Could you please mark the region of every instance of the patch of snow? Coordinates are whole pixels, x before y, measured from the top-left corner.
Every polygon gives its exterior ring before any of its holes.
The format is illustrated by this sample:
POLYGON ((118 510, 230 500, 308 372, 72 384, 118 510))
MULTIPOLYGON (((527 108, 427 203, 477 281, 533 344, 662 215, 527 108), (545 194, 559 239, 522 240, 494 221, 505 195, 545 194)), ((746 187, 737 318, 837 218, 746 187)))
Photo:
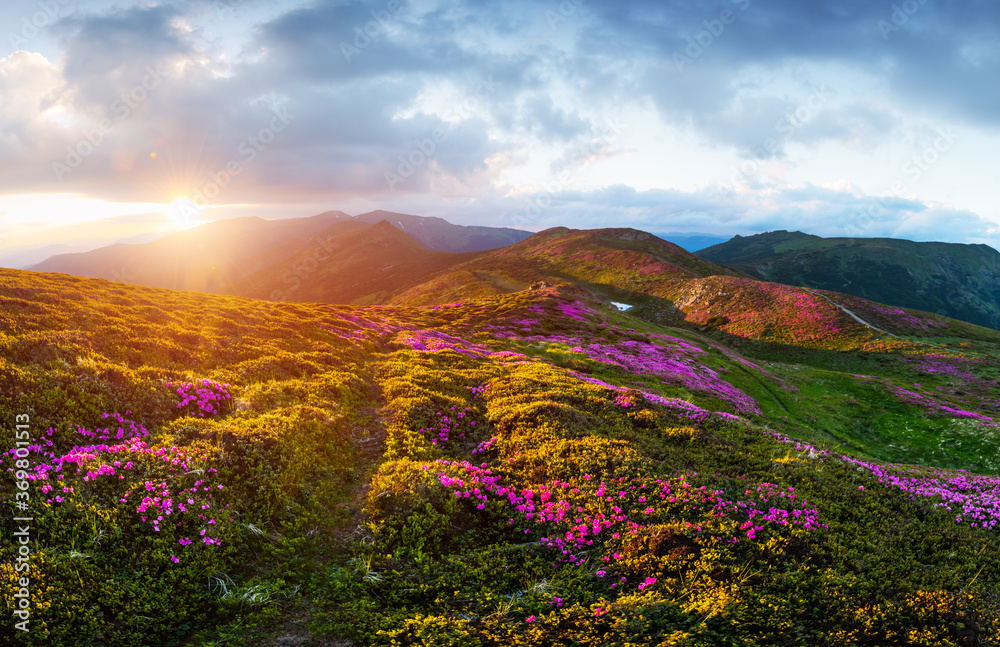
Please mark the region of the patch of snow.
POLYGON ((620 311, 626 311, 634 307, 634 306, 628 304, 617 302, 611 301, 610 303, 616 307, 620 311))

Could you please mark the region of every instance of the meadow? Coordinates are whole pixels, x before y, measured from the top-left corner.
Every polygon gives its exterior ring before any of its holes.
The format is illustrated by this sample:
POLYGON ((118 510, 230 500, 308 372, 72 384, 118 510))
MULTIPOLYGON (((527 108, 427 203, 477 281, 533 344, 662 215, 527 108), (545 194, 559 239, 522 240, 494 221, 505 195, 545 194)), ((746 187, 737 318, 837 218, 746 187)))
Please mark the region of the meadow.
MULTIPOLYGON (((664 295, 688 305, 685 320, 670 326, 616 310, 569 283, 439 305, 362 307, 277 302, 148 288, 60 275, 0 270, 0 467, 4 474, 0 590, 10 606, 19 588, 14 532, 16 472, 27 469, 32 519, 30 632, 3 625, 2 639, 18 645, 461 645, 1000 645, 1000 334, 908 311, 879 313, 861 299, 850 308, 881 317, 891 337, 858 325, 828 302, 807 292, 729 275, 661 284, 664 295), (30 416, 29 466, 17 465, 14 420, 30 416)), ((610 251, 580 280, 607 280, 623 256, 610 251)), ((634 288, 652 299, 640 270, 634 288)))

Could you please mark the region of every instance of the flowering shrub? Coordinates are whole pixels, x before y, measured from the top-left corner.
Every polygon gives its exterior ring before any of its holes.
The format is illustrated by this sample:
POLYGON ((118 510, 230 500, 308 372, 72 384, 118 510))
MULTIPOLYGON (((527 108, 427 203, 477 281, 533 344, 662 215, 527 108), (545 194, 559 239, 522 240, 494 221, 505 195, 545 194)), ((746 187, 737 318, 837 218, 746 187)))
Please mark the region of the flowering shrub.
POLYGON ((669 349, 655 344, 632 341, 625 341, 615 345, 601 344, 591 344, 574 347, 574 351, 580 352, 597 361, 622 368, 633 374, 655 376, 697 393, 720 398, 732 406, 738 413, 759 415, 760 411, 755 401, 744 392, 721 379, 718 373, 698 362, 680 347, 669 349))
POLYGON ((914 496, 940 500, 935 506, 957 513, 954 523, 966 523, 972 526, 993 529, 1000 523, 1000 476, 991 476, 971 474, 960 471, 898 465, 879 465, 844 456, 843 461, 869 470, 879 482, 914 496))
POLYGON ((174 387, 181 400, 176 404, 182 415, 196 415, 200 417, 221 415, 225 411, 229 410, 232 397, 229 391, 230 384, 221 384, 208 379, 203 379, 195 383, 187 382, 168 382, 167 387, 174 387))
MULTIPOLYGON (((40 481, 39 491, 46 496, 45 504, 70 506, 94 502, 114 508, 116 503, 135 506, 135 513, 157 533, 168 530, 173 533, 186 529, 197 534, 200 542, 207 546, 219 543, 218 535, 219 521, 232 522, 223 496, 224 484, 212 482, 217 469, 205 466, 208 453, 176 447, 150 447, 145 440, 150 434, 142 425, 117 413, 103 413, 102 418, 114 424, 91 431, 79 426, 75 432, 88 440, 87 444, 74 445, 64 452, 57 452, 52 439, 57 429, 50 428, 43 443, 28 449, 37 455, 27 481, 40 481)), ((180 400, 177 408, 187 408, 194 404, 201 414, 218 415, 220 410, 213 403, 230 398, 225 386, 204 379, 199 390, 190 383, 183 383, 176 389, 180 400)))
POLYGON ((490 353, 489 349, 480 345, 472 344, 463 339, 436 330, 420 330, 401 334, 399 342, 408 346, 414 350, 424 352, 431 352, 449 350, 468 356, 480 356, 490 353))
MULTIPOLYGON (((538 540, 541 544, 554 547, 561 555, 559 562, 573 563, 586 561, 585 554, 600 547, 607 538, 617 539, 624 534, 636 535, 650 524, 683 518, 694 513, 700 507, 711 509, 711 515, 741 522, 737 528, 748 539, 755 539, 766 523, 777 525, 798 525, 805 529, 825 527, 817 521, 818 509, 807 507, 805 500, 797 503, 794 488, 780 489, 773 483, 764 483, 744 492, 751 501, 727 500, 722 490, 710 490, 705 486, 693 489, 685 474, 673 479, 640 480, 628 481, 622 477, 612 484, 612 493, 604 482, 596 483, 591 475, 584 475, 582 482, 553 482, 533 488, 519 488, 502 485, 501 480, 486 464, 476 465, 466 462, 456 464, 440 459, 434 466, 422 465, 423 470, 433 469, 441 484, 452 489, 457 498, 471 499, 477 509, 482 510, 493 500, 505 501, 527 525, 522 532, 532 534, 537 529, 544 533, 538 540), (460 468, 460 477, 451 476, 440 468, 449 466, 460 468)), ((621 559, 620 555, 611 551, 599 558, 605 562, 621 559)), ((733 536, 727 538, 734 543, 739 540, 733 536)))
POLYGON ((689 320, 704 323, 714 316, 725 316, 730 320, 722 329, 737 336, 819 347, 839 347, 873 338, 871 331, 855 321, 831 303, 807 290, 769 283, 731 277, 714 276, 685 282, 672 297, 679 308, 685 312, 689 320), (710 292, 714 298, 705 299, 705 292, 710 292))
MULTIPOLYGON (((964 410, 941 401, 944 393, 917 392, 894 385, 886 379, 880 379, 867 376, 859 376, 859 380, 880 384, 891 394, 902 403, 922 409, 929 415, 971 419, 988 422, 994 420, 991 417, 977 412, 964 410)), ((981 408, 984 404, 992 405, 991 398, 979 403, 981 408)), ((913 386, 919 389, 919 384, 913 386)))
POLYGON ((437 412, 438 420, 438 425, 420 429, 419 433, 424 435, 434 446, 446 444, 452 436, 462 439, 466 438, 466 431, 472 432, 477 421, 466 419, 470 410, 467 406, 464 411, 456 411, 454 406, 447 415, 442 412, 437 412))
POLYGON ((844 294, 820 291, 822 293, 848 308, 864 319, 889 332, 902 335, 922 335, 931 336, 948 329, 948 322, 937 320, 938 316, 933 319, 917 316, 897 307, 880 304, 844 294))

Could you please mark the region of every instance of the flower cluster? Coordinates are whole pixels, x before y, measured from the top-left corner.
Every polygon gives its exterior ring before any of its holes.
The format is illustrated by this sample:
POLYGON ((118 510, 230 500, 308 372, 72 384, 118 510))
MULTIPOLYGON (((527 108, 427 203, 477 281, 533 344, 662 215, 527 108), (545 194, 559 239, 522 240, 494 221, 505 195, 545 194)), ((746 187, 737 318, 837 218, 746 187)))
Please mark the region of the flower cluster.
MULTIPOLYGON (((149 433, 143 426, 135 421, 125 418, 121 413, 102 413, 102 419, 109 419, 114 423, 118 424, 114 427, 96 428, 91 432, 81 426, 76 429, 77 433, 94 441, 104 442, 108 441, 147 437, 149 433)), ((53 434, 55 430, 49 430, 49 437, 53 434)), ((126 411, 126 415, 130 415, 132 411, 126 411)))
POLYGON ((973 360, 935 353, 930 353, 913 357, 906 357, 901 359, 902 363, 912 364, 917 371, 924 373, 941 375, 959 380, 963 382, 980 380, 977 376, 969 372, 971 368, 977 362, 973 360))
MULTIPOLYGON (((642 391, 634 391, 650 403, 670 409, 677 417, 695 424, 703 424, 709 421, 738 421, 742 419, 738 416, 725 412, 712 412, 680 398, 670 398, 642 391)), ((619 406, 626 406, 623 402, 628 402, 630 407, 637 404, 631 395, 630 390, 572 370, 567 370, 568 374, 582 381, 611 389, 619 394, 614 402, 619 406)))
MULTIPOLYGON (((470 434, 476 424, 475 420, 468 419, 470 410, 467 406, 463 411, 457 411, 454 405, 448 414, 437 412, 438 422, 436 426, 419 429, 419 433, 424 436, 435 446, 441 446, 448 442, 456 432, 458 438, 465 439, 467 430, 470 434)), ((481 445, 480 449, 484 450, 481 445)))
MULTIPOLYGON (((637 341, 627 341, 616 344, 590 344, 574 347, 574 351, 583 353, 593 360, 610 365, 620 367, 633 374, 654 376, 702 395, 719 398, 731 405, 739 413, 760 415, 760 410, 755 400, 741 390, 721 379, 718 373, 695 359, 690 345, 670 347, 637 341)), ((699 353, 705 353, 700 349, 694 349, 699 353)))
MULTIPOLYGON (((754 540, 766 524, 777 526, 795 525, 805 529, 827 528, 818 519, 818 510, 808 506, 807 501, 797 499, 794 488, 781 489, 772 483, 762 483, 745 491, 744 496, 734 499, 727 498, 722 490, 711 490, 706 486, 694 487, 686 474, 671 478, 621 478, 594 486, 592 475, 584 475, 581 482, 556 481, 529 488, 520 488, 503 484, 501 476, 493 472, 486 463, 477 465, 465 462, 438 460, 436 476, 441 485, 453 489, 456 498, 473 500, 477 509, 483 510, 493 500, 502 501, 517 512, 526 524, 525 535, 537 530, 547 533, 538 540, 541 544, 556 549, 561 555, 557 563, 579 564, 586 560, 586 552, 607 552, 599 560, 610 563, 623 558, 619 553, 600 549, 608 542, 630 534, 635 535, 650 525, 671 521, 691 515, 695 521, 700 518, 699 508, 713 516, 735 522, 747 539, 754 540)), ((685 525, 699 532, 703 530, 701 524, 684 521, 685 525)), ((740 541, 736 536, 731 536, 729 542, 740 541)), ((513 516, 508 522, 515 523, 513 516)))
POLYGON ((498 438, 496 437, 492 437, 487 440, 480 443, 476 448, 472 450, 472 454, 477 454, 486 452, 488 450, 497 442, 498 438))
POLYGON ((488 355, 491 351, 483 346, 471 343, 461 338, 436 330, 415 330, 403 334, 396 340, 415 350, 423 352, 437 352, 449 350, 471 357, 488 355))
POLYGON ((229 391, 230 384, 222 384, 208 379, 192 382, 168 382, 167 387, 175 387, 176 393, 181 398, 176 407, 182 410, 183 415, 214 416, 220 415, 232 397, 229 391))
POLYGON ((415 325, 390 317, 379 316, 378 309, 365 311, 357 310, 345 311, 342 307, 326 306, 333 316, 327 323, 318 325, 320 331, 330 336, 337 342, 345 342, 357 348, 366 349, 383 346, 401 332, 417 329, 415 325))
POLYGON ((467 387, 470 389, 471 393, 474 398, 479 396, 488 389, 490 388, 490 383, 486 383, 479 386, 471 387, 467 387))
MULTIPOLYGON (((215 536, 218 526, 215 516, 222 514, 229 505, 224 503, 222 492, 224 488, 223 484, 210 485, 205 479, 198 479, 190 488, 182 488, 173 493, 165 480, 158 483, 147 481, 143 484, 146 494, 136 509, 142 521, 150 523, 154 532, 161 532, 160 523, 169 524, 176 528, 188 528, 192 531, 196 531, 202 543, 207 546, 218 545, 221 541, 215 536)), ((181 546, 188 546, 193 542, 185 536, 178 541, 181 546)), ((215 469, 210 467, 206 474, 215 474, 215 469)))
POLYGON ((196 452, 176 447, 152 448, 143 439, 150 435, 142 425, 117 413, 105 413, 101 416, 118 424, 89 431, 81 426, 75 432, 88 440, 87 444, 75 445, 60 454, 51 439, 56 430, 49 429, 43 442, 28 449, 40 456, 27 479, 31 481, 41 481, 40 490, 47 505, 70 505, 79 501, 108 498, 108 505, 129 504, 134 498, 143 497, 134 510, 142 522, 149 523, 154 533, 170 528, 175 532, 185 528, 198 533, 205 546, 218 545, 217 518, 228 517, 222 493, 225 486, 209 482, 217 470, 203 466, 203 457, 196 452), (188 488, 177 485, 197 474, 205 475, 188 488), (152 473, 163 475, 154 481, 143 477, 152 473))
MULTIPOLYGON (((868 470, 881 484, 901 490, 910 494, 912 499, 920 497, 941 499, 936 505, 953 512, 957 506, 962 510, 956 517, 956 523, 967 522, 971 525, 994 529, 1000 521, 1000 476, 975 475, 962 470, 954 470, 908 465, 885 465, 869 462, 821 449, 779 433, 771 433, 778 441, 795 444, 796 449, 811 459, 829 457, 857 466, 859 470, 868 470)), ((865 491, 862 485, 858 491, 865 491)))
POLYGON ((588 321, 588 315, 592 316, 594 313, 593 309, 588 308, 578 301, 570 303, 562 303, 557 306, 559 311, 562 315, 578 321, 588 321))
POLYGON ((827 296, 835 299, 866 320, 883 329, 900 334, 910 334, 932 332, 948 328, 947 322, 930 320, 922 317, 915 316, 898 307, 890 306, 843 294, 824 292, 827 296))
POLYGON ((773 483, 761 483, 756 488, 745 490, 745 496, 757 501, 720 501, 715 508, 727 515, 739 512, 748 518, 740 527, 750 539, 755 538, 755 534, 763 528, 757 521, 780 525, 796 524, 808 529, 827 527, 818 522, 818 509, 808 507, 805 498, 798 504, 793 486, 783 490, 773 483), (760 504, 769 504, 765 510, 760 504))
POLYGON ((1000 523, 1000 476, 975 475, 961 470, 947 470, 935 468, 900 465, 879 465, 844 456, 841 460, 867 470, 882 484, 899 489, 910 494, 912 499, 923 497, 941 500, 935 505, 951 512, 958 512, 955 523, 968 523, 972 526, 993 529, 1000 523))
POLYGON ((980 413, 963 410, 940 402, 932 394, 915 392, 893 385, 887 381, 883 381, 886 387, 897 399, 906 404, 923 408, 930 414, 934 415, 958 418, 966 418, 989 422, 994 419, 980 413))
POLYGON ((614 399, 613 404, 626 408, 633 406, 635 403, 633 398, 631 395, 623 393, 618 393, 614 399))

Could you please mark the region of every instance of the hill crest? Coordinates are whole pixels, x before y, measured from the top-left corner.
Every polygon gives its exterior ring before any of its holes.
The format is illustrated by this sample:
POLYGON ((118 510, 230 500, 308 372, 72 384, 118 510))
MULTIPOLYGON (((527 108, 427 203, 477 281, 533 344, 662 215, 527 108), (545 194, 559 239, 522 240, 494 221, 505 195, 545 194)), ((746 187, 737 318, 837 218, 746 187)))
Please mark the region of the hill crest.
POLYGON ((1000 253, 987 245, 914 241, 886 238, 823 238, 797 232, 780 231, 739 238, 698 251, 697 255, 708 260, 732 266, 758 279, 840 292, 890 305, 927 311, 1000 330, 1000 253))

